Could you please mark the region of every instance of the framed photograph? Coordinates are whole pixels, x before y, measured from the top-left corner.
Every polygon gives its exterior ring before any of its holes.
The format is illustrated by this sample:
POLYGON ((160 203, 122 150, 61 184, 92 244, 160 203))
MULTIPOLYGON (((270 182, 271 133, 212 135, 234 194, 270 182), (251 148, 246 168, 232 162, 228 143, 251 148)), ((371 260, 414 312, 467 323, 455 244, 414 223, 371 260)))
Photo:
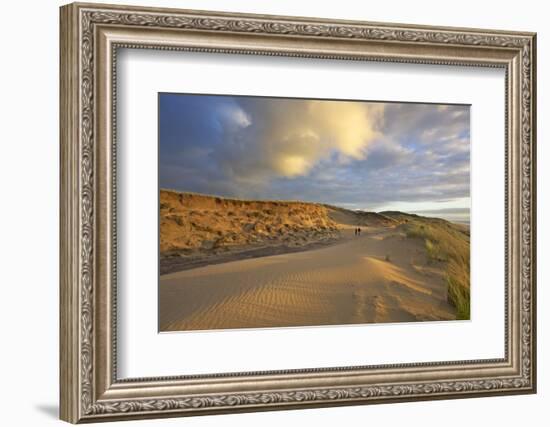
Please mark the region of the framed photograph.
POLYGON ((536 217, 535 147, 536 37, 531 33, 87 4, 73 4, 61 7, 61 217, 60 350, 61 418, 71 423, 299 408, 530 393, 536 392, 536 217))

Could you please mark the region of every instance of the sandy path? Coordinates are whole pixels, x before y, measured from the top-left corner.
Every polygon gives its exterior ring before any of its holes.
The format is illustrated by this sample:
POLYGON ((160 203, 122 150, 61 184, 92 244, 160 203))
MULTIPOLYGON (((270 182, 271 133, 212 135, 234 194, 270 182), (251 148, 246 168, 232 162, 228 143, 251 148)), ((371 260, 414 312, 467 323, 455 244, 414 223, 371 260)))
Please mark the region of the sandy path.
POLYGON ((446 285, 441 266, 428 265, 423 245, 415 239, 407 239, 392 228, 364 230, 362 237, 354 237, 352 230, 346 230, 347 238, 344 242, 329 247, 303 252, 249 259, 202 267, 160 276, 160 321, 161 331, 345 324, 455 319, 456 311, 447 301, 446 285))

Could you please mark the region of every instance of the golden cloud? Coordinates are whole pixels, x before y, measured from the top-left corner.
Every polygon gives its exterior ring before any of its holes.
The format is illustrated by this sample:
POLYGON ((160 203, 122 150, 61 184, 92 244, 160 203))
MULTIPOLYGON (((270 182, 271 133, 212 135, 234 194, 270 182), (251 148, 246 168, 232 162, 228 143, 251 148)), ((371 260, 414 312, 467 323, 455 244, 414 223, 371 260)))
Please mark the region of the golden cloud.
MULTIPOLYGON (((261 129, 255 128, 253 137, 249 136, 249 143, 255 145, 254 149, 256 156, 262 156, 258 163, 269 167, 277 176, 292 177, 307 175, 315 165, 336 153, 340 162, 345 162, 351 159, 363 159, 366 155, 366 150, 369 145, 379 134, 378 129, 383 116, 384 106, 380 104, 371 104, 343 101, 295 100, 281 100, 261 107, 261 129)), ((254 114, 252 114, 252 128, 254 128, 254 114)))

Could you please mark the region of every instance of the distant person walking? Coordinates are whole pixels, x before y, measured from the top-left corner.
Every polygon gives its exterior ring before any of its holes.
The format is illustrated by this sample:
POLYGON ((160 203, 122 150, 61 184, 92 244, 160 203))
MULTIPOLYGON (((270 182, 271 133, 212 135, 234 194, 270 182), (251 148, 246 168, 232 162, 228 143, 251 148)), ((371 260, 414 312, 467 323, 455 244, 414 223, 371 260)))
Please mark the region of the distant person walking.
POLYGON ((355 236, 359 235, 358 234, 358 229, 356 228, 355 227, 354 232, 355 236))
POLYGON ((360 236, 361 234, 361 230, 360 226, 357 230, 358 235, 360 236))

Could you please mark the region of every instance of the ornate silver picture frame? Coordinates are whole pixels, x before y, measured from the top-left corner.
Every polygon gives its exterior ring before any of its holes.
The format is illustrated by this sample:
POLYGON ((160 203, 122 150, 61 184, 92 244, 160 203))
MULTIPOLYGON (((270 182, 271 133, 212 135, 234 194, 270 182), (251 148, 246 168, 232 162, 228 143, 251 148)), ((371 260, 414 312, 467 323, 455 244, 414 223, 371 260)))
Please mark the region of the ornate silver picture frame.
POLYGON ((60 286, 60 417, 72 423, 299 408, 530 393, 536 392, 536 115, 536 35, 531 33, 299 18, 76 3, 61 7, 60 120, 61 155, 60 286), (123 48, 312 58, 502 68, 506 75, 502 95, 505 99, 505 188, 505 276, 504 358, 493 359, 337 367, 165 377, 120 379, 117 374, 117 337, 116 130, 116 72, 117 50, 123 48))

